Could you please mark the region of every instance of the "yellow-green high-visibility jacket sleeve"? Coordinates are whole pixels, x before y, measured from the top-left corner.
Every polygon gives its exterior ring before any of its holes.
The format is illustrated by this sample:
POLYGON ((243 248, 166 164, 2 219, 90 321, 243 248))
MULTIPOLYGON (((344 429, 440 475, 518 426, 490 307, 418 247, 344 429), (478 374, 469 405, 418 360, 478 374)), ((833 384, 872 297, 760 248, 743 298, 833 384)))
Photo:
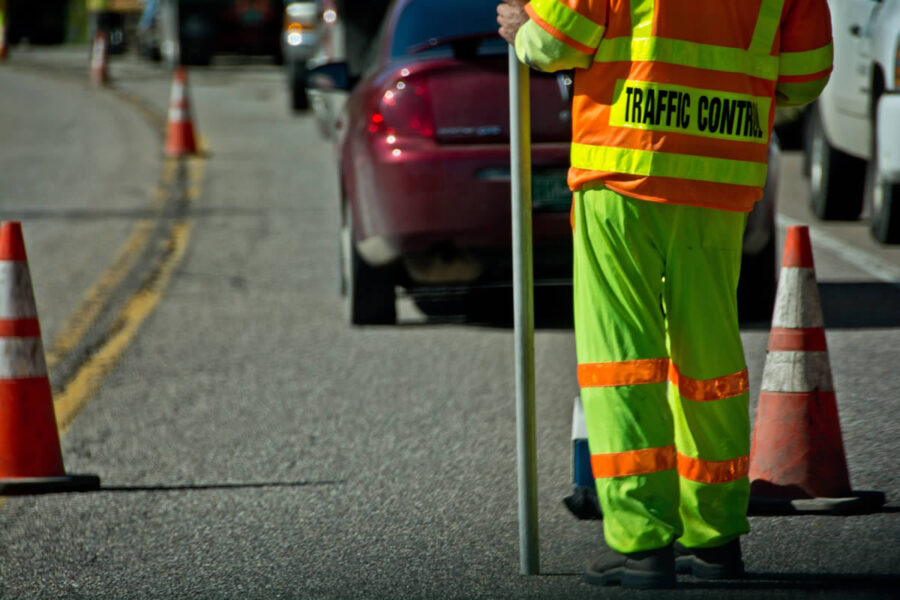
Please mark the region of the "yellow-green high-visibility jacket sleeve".
POLYGON ((833 59, 833 47, 830 14, 826 0, 794 0, 786 3, 781 28, 781 46, 779 52, 779 73, 776 89, 776 105, 781 106, 799 106, 810 102, 817 98, 827 83, 832 69, 833 59))
POLYGON ((516 37, 515 46, 518 58, 533 68, 547 72, 575 68, 590 68, 597 48, 605 32, 606 0, 533 0, 524 7, 530 18, 520 29, 516 37))
POLYGON ((87 0, 86 6, 88 11, 93 12, 98 12, 107 10, 109 7, 109 0, 87 0))

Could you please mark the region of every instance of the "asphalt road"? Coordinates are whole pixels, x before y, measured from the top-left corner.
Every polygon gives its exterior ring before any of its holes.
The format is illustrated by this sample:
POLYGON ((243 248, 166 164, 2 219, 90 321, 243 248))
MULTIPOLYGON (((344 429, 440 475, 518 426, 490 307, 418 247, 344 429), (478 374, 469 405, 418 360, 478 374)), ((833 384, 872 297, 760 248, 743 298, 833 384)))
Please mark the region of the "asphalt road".
MULTIPOLYGON (((180 162, 165 160, 160 149, 172 74, 160 67, 117 56, 111 65, 112 89, 95 89, 88 85, 86 48, 17 50, 0 70, 0 220, 22 220, 37 300, 58 406, 75 417, 62 439, 67 471, 101 475, 100 492, 7 498, 0 506, 0 598, 632 598, 900 598, 900 426, 895 416, 900 387, 896 366, 900 351, 900 249, 878 247, 868 238, 864 222, 824 226, 810 218, 797 154, 785 153, 781 197, 781 223, 810 222, 846 452, 854 489, 885 491, 889 504, 879 513, 856 516, 753 517, 744 548, 750 577, 746 581, 709 583, 684 577, 678 590, 648 593, 588 587, 579 580, 585 557, 601 548, 599 523, 575 521, 559 502, 570 490, 571 399, 577 394, 572 331, 551 318, 536 336, 541 575, 518 574, 512 331, 502 324, 428 321, 406 300, 397 327, 350 328, 337 293, 337 178, 330 145, 322 141, 311 118, 289 116, 284 76, 276 66, 223 61, 189 75, 194 121, 208 154, 180 162), (80 388, 74 384, 85 371, 92 375, 80 388)), ((748 323, 742 332, 755 400, 765 357, 768 323, 748 323)))

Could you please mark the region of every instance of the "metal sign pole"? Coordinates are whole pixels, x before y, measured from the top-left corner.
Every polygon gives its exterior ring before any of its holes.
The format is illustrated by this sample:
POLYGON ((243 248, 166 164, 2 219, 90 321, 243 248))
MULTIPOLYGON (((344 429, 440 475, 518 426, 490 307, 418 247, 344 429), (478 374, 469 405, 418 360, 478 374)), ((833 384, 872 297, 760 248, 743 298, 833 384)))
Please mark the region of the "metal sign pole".
POLYGON ((513 275, 516 384, 517 451, 520 555, 521 574, 532 575, 539 573, 538 518, 536 452, 534 350, 534 310, 532 244, 532 207, 531 181, 529 68, 518 60, 514 48, 510 46, 509 53, 510 138, 511 162, 513 275))

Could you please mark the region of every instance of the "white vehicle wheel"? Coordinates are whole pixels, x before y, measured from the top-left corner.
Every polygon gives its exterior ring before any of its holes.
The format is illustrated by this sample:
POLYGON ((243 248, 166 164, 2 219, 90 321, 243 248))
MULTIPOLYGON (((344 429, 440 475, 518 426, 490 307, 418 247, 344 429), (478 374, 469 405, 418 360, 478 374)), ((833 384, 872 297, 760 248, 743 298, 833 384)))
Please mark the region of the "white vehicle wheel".
POLYGON ((811 207, 816 216, 823 220, 853 220, 858 219, 863 207, 865 172, 866 162, 837 150, 830 145, 826 136, 819 111, 815 108, 811 118, 809 147, 810 157, 810 197, 811 207))
POLYGON ((871 230, 874 238, 883 243, 900 243, 900 184, 877 181, 873 193, 873 199, 871 223, 871 230))
POLYGON ((866 197, 870 200, 871 212, 870 230, 874 238, 882 243, 900 243, 900 182, 888 181, 881 176, 878 161, 878 143, 877 136, 873 128, 872 138, 873 144, 872 158, 869 162, 866 174, 866 197))
POLYGON ((291 102, 291 109, 296 112, 306 112, 309 108, 309 103, 307 95, 306 80, 306 75, 307 71, 305 65, 292 61, 289 66, 288 71, 290 100, 291 102))
POLYGON ((355 247, 354 241, 352 210, 346 205, 342 235, 342 269, 344 280, 343 286, 347 318, 351 325, 396 324, 396 313, 393 271, 390 267, 371 267, 361 258, 355 247))

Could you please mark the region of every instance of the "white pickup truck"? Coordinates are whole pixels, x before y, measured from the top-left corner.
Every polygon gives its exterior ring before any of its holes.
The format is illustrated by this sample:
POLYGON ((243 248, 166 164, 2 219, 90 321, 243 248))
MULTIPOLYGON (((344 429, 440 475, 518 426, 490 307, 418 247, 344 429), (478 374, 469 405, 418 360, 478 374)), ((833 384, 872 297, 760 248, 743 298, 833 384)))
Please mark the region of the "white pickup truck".
POLYGON ((829 0, 835 47, 834 69, 827 87, 808 113, 805 143, 809 167, 812 207, 818 218, 857 220, 865 206, 870 211, 872 235, 883 243, 900 243, 900 55, 900 0, 829 0))

